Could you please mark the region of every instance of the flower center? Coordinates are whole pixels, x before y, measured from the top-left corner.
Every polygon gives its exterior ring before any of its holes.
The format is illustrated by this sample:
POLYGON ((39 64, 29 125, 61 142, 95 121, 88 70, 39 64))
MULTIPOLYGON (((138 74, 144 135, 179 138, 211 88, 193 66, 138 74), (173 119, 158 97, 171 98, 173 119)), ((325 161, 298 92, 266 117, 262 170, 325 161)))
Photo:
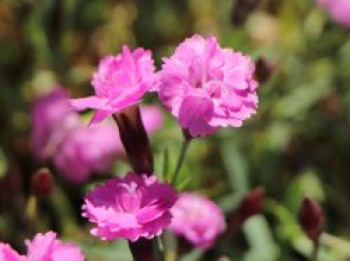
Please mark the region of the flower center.
POLYGON ((138 210, 140 209, 141 203, 141 193, 138 189, 137 187, 138 187, 136 183, 124 184, 118 184, 121 189, 116 198, 116 203, 118 207, 119 210, 125 212, 134 213, 138 210))

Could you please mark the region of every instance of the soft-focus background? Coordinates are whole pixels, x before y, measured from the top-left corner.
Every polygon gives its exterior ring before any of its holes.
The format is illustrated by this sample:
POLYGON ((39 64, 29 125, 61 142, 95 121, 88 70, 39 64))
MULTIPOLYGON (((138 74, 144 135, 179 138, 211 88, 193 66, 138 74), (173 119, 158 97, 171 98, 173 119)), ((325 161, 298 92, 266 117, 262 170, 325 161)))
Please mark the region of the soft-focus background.
MULTIPOLYGON (((350 96, 350 33, 344 26, 333 21, 330 15, 313 0, 268 0, 262 1, 199 0, 0 0, 0 240, 10 242, 16 249, 24 249, 23 239, 31 237, 36 230, 44 231, 50 229, 57 231, 63 239, 74 241, 82 246, 88 260, 130 260, 129 251, 125 242, 106 243, 90 236, 86 222, 80 216, 81 197, 96 180, 78 185, 71 184, 62 178, 51 163, 39 163, 33 155, 29 140, 31 131, 30 114, 32 104, 36 98, 48 92, 56 83, 64 86, 74 98, 91 94, 90 77, 101 56, 118 53, 123 44, 148 48, 153 50, 158 68, 162 57, 170 55, 176 45, 194 33, 217 36, 222 45, 251 55, 259 64, 259 79, 267 79, 259 88, 260 105, 257 114, 240 129, 225 129, 206 139, 197 139, 191 146, 181 173, 182 188, 206 194, 220 205, 229 217, 242 196, 254 187, 261 186, 266 191, 262 214, 250 218, 237 233, 228 240, 221 240, 209 251, 190 251, 183 255, 183 260, 216 260, 220 257, 224 260, 270 261, 277 260, 306 260, 312 245, 298 227, 296 215, 303 198, 306 194, 322 204, 326 217, 326 235, 321 245, 320 260, 350 260, 350 96), (53 170, 54 185, 50 195, 40 200, 35 212, 31 196, 31 176, 42 165, 53 170)), ((162 128, 152 135, 157 171, 161 171, 165 153, 169 158, 172 169, 180 149, 181 133, 175 120, 163 109, 165 119, 162 128)), ((121 156, 115 161, 113 173, 123 173, 129 167, 121 156)), ((156 96, 149 95, 144 102, 158 104, 156 96)))

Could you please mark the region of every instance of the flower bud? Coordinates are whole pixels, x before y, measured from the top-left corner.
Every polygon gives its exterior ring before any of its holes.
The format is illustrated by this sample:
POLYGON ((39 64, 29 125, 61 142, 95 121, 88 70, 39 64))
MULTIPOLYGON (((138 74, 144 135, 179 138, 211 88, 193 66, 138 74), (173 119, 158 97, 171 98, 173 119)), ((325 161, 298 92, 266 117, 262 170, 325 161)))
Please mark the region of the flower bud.
POLYGON ((252 216, 261 212, 262 208, 262 201, 265 193, 263 188, 261 187, 257 187, 248 193, 243 199, 238 207, 233 214, 229 219, 228 224, 228 228, 227 233, 228 235, 232 235, 236 233, 237 231, 246 220, 252 216))
POLYGON ((45 168, 41 168, 34 173, 31 180, 31 188, 34 195, 38 197, 45 197, 49 195, 51 193, 53 185, 53 181, 52 176, 49 169, 45 168))
POLYGON ((240 215, 246 219, 262 211, 262 200, 264 196, 264 190, 262 187, 258 187, 249 192, 242 201, 237 211, 240 215))
POLYGON ((308 197, 305 197, 300 208, 298 216, 298 220, 301 227, 306 234, 312 241, 316 242, 321 234, 323 229, 324 223, 324 214, 322 209, 320 205, 315 201, 308 197))
POLYGON ((260 83, 264 83, 268 81, 273 72, 273 68, 269 62, 265 59, 260 57, 256 62, 255 65, 256 66, 255 75, 256 80, 260 83))
POLYGON ((133 170, 137 173, 141 173, 149 175, 153 172, 153 157, 149 140, 143 123, 141 118, 140 109, 137 105, 133 105, 121 111, 113 114, 113 117, 117 124, 119 129, 120 134, 120 138, 122 142, 133 170))

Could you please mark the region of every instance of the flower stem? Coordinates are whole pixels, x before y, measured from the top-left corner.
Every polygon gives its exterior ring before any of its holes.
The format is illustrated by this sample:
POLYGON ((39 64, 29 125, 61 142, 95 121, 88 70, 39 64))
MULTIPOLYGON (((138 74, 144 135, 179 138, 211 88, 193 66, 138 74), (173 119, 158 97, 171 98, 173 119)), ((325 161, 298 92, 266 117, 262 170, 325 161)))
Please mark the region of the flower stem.
POLYGON ((317 261, 317 256, 319 248, 319 239, 317 239, 313 241, 313 248, 312 253, 310 259, 310 261, 317 261))
POLYGON ((127 156, 134 171, 139 174, 143 174, 152 175, 154 169, 153 156, 149 139, 142 120, 139 106, 135 105, 127 108, 119 112, 112 115, 119 129, 120 138, 125 149, 127 156))
POLYGON ((183 164, 187 150, 189 146, 191 139, 185 138, 183 142, 181 147, 181 151, 176 166, 174 173, 172 176, 172 182, 171 182, 175 187, 179 174, 179 173, 183 164))

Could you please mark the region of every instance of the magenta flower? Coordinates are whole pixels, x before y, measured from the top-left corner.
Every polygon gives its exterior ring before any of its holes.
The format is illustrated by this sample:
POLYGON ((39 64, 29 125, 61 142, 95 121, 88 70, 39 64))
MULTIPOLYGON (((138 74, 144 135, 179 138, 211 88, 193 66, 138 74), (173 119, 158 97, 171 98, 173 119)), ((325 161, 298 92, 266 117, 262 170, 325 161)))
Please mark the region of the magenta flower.
POLYGON ((226 48, 221 48, 214 37, 204 38, 199 35, 195 35, 187 39, 177 47, 174 54, 169 58, 165 58, 164 62, 160 75, 160 79, 159 96, 161 100, 170 111, 179 121, 181 127, 188 130, 191 136, 201 136, 212 133, 219 127, 240 127, 244 120, 248 118, 255 113, 258 103, 258 98, 256 92, 258 86, 257 82, 253 79, 253 75, 255 68, 254 64, 250 58, 226 48))
POLYGON ((348 0, 318 0, 318 2, 322 7, 326 9, 333 19, 337 22, 347 27, 348 28, 350 28, 350 1, 348 0))
POLYGON ((0 242, 0 261, 26 261, 26 257, 18 254, 15 250, 12 249, 10 245, 6 244, 0 242))
POLYGON ((26 239, 26 244, 28 249, 27 256, 20 255, 15 251, 8 245, 0 242, 0 261, 60 261, 64 260, 75 261, 84 261, 84 257, 79 247, 74 244, 70 243, 63 243, 56 238, 56 234, 53 232, 49 232, 45 234, 40 233, 36 235, 32 241, 26 239))
POLYGON ((83 125, 72 132, 63 140, 53 159, 56 166, 62 175, 69 181, 76 183, 82 183, 89 179, 92 173, 100 173, 107 172, 112 166, 117 156, 123 149, 120 139, 118 137, 118 130, 115 124, 108 121, 96 126, 86 127, 83 125))
POLYGON ((169 228, 175 233, 182 236, 194 245, 200 248, 206 248, 212 246, 219 234, 223 232, 225 228, 225 219, 223 214, 219 207, 213 202, 203 196, 192 193, 181 193, 171 212, 173 215, 173 220, 169 228))
POLYGON ((78 110, 83 110, 89 108, 96 110, 95 114, 91 121, 93 123, 99 122, 108 116, 127 107, 138 103, 144 94, 149 91, 157 89, 157 75, 156 75, 151 52, 138 47, 132 53, 128 46, 123 46, 122 53, 116 56, 108 56, 102 59, 97 70, 93 76, 92 83, 95 92, 94 96, 78 99, 71 100, 71 105, 78 110))
MULTIPOLYGON (((119 155, 125 153, 119 137, 119 131, 116 125, 111 121, 107 121, 97 125, 88 127, 82 126, 68 134, 61 143, 57 152, 53 157, 55 165, 66 180, 75 183, 82 183, 88 180, 93 173, 99 174, 104 173, 110 170, 115 160, 119 155)), ((148 133, 152 133, 161 127, 163 118, 160 110, 155 106, 145 106, 141 108, 141 116, 145 125, 145 127, 148 133)))
POLYGON ((45 234, 40 233, 36 235, 32 241, 27 240, 26 243, 28 249, 27 260, 30 261, 60 261, 64 260, 75 261, 83 261, 84 257, 79 247, 74 244, 70 243, 63 243, 56 238, 56 234, 53 232, 49 232, 45 234))
POLYGON ((55 154, 58 145, 67 134, 79 124, 79 119, 77 114, 69 107, 68 100, 69 97, 67 92, 64 88, 57 87, 49 94, 41 97, 35 102, 31 114, 31 123, 32 127, 31 142, 34 153, 37 159, 42 160, 48 159, 55 154))
POLYGON ((176 200, 176 194, 173 188, 169 185, 159 183, 154 175, 150 176, 129 173, 123 178, 115 178, 108 181, 105 184, 98 186, 85 197, 85 202, 83 206, 83 216, 89 219, 90 222, 95 223, 96 227, 91 230, 92 234, 106 240, 120 239, 121 238, 133 241, 137 240, 141 237, 149 239, 160 234, 170 223, 172 217, 170 213, 170 209, 174 204, 176 200))

